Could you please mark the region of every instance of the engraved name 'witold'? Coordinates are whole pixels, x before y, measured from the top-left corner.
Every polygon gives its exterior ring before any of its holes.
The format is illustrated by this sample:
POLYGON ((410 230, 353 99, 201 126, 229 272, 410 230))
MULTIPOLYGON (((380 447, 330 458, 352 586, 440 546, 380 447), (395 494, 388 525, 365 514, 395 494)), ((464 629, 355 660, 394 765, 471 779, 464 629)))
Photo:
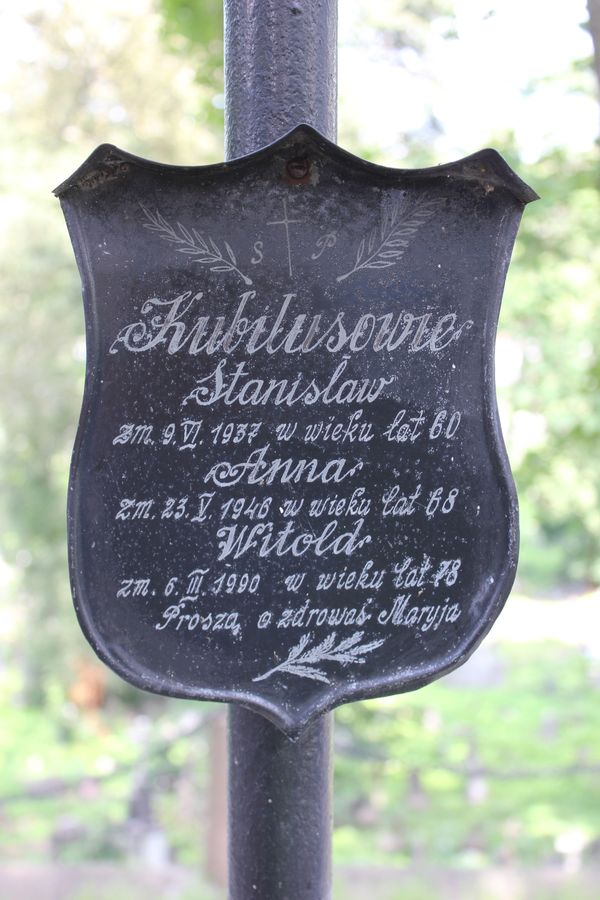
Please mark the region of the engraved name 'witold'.
POLYGON ((436 354, 458 339, 474 322, 468 319, 458 324, 456 314, 452 312, 437 317, 429 313, 418 315, 405 311, 377 316, 369 313, 351 319, 347 313, 339 311, 330 322, 321 314, 310 316, 303 313, 294 316, 290 307, 297 294, 286 293, 275 316, 260 315, 254 318, 243 315, 246 305, 257 296, 255 291, 244 292, 229 324, 226 316, 198 315, 198 307, 204 295, 189 290, 170 300, 151 298, 140 307, 143 318, 122 328, 110 348, 111 353, 117 353, 121 347, 131 352, 145 352, 163 346, 168 354, 186 352, 190 355, 223 353, 230 354, 241 345, 250 356, 263 350, 272 355, 282 352, 286 354, 307 354, 321 348, 333 354, 343 351, 357 353, 370 347, 375 352, 394 351, 401 347, 412 353, 428 350, 436 354))

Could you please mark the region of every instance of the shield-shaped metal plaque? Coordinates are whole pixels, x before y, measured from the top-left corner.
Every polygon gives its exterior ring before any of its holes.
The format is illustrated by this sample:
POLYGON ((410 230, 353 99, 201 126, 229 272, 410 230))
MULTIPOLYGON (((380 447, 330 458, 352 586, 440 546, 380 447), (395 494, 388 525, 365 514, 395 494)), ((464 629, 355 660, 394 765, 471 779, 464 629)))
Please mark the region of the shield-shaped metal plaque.
POLYGON ((65 212, 84 285, 88 356, 85 395, 71 473, 69 517, 71 572, 75 602, 82 628, 101 659, 138 687, 170 695, 238 702, 262 712, 291 734, 317 714, 345 701, 414 689, 464 662, 490 628, 511 588, 517 557, 517 503, 498 422, 494 386, 494 339, 503 283, 523 205, 536 197, 495 151, 487 150, 452 164, 423 170, 389 170, 350 156, 305 125, 264 150, 231 163, 191 168, 156 164, 103 144, 58 191, 65 212))

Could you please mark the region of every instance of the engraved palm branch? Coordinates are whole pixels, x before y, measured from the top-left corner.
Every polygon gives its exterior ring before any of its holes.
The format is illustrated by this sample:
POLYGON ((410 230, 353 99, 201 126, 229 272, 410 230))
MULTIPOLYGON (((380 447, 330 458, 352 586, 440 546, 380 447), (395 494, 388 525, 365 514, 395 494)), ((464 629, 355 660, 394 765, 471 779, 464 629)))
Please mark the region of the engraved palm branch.
POLYGON ((225 248, 224 253, 210 235, 206 240, 194 227, 190 230, 177 220, 175 227, 171 225, 157 209, 154 213, 140 203, 141 208, 148 221, 143 223, 145 228, 155 233, 164 240, 172 244, 177 252, 196 258, 193 261, 210 267, 210 271, 217 272, 235 272, 248 287, 253 281, 238 268, 236 256, 230 244, 224 239, 223 243, 225 248))
POLYGON ((300 640, 290 651, 286 660, 263 674, 253 679, 254 682, 265 680, 278 672, 282 672, 330 684, 330 680, 326 673, 316 665, 325 662, 336 662, 343 665, 356 664, 365 664, 365 655, 380 647, 386 639, 381 639, 361 644, 364 635, 364 631, 357 631, 349 637, 340 641, 336 646, 336 631, 332 633, 322 641, 311 648, 309 646, 313 633, 304 634, 300 640))
POLYGON ((395 201, 383 210, 380 224, 373 227, 367 236, 362 238, 357 248, 354 265, 351 270, 337 277, 337 282, 343 281, 362 269, 382 269, 396 264, 404 254, 406 249, 415 237, 418 230, 435 212, 440 201, 434 200, 424 200, 416 203, 413 207, 402 214, 400 201, 395 201))

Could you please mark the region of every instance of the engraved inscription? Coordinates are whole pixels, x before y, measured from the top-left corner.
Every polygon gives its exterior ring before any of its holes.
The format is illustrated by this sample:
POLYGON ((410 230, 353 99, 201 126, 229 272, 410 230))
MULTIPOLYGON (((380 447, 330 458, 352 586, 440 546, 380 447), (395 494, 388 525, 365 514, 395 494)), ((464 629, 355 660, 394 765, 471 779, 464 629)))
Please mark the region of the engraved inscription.
MULTIPOLYGON (((150 354, 157 357, 193 357, 208 360, 202 375, 193 374, 163 419, 119 424, 111 445, 139 454, 174 453, 172 465, 185 450, 194 462, 186 494, 118 497, 114 519, 131 529, 159 519, 164 529, 210 525, 212 541, 202 558, 206 567, 194 570, 186 590, 181 575, 169 578, 154 627, 159 631, 228 633, 231 639, 247 638, 249 631, 282 633, 292 628, 303 633, 279 662, 252 677, 253 682, 293 677, 329 683, 334 669, 362 665, 388 638, 368 638, 371 625, 436 632, 450 627, 461 617, 460 599, 437 595, 438 588, 455 588, 460 582, 461 558, 434 558, 435 544, 415 542, 412 554, 380 563, 380 547, 390 522, 408 521, 417 534, 421 521, 445 522, 464 507, 460 485, 409 469, 402 474, 390 462, 402 460, 402 447, 451 448, 460 434, 464 414, 456 405, 423 407, 410 402, 389 363, 388 374, 356 378, 358 358, 360 372, 369 372, 369 359, 448 355, 458 343, 467 340, 474 321, 451 310, 439 314, 409 310, 354 314, 342 308, 314 314, 300 313, 301 288, 274 300, 253 290, 240 294, 232 312, 214 315, 210 293, 189 289, 172 299, 155 296, 141 302, 141 317, 121 327, 109 346, 109 355, 150 354), (249 598, 262 597, 261 576, 266 563, 285 595, 307 596, 297 607, 245 612, 249 598), (372 479, 371 444, 388 454, 390 465, 382 478, 372 479), (271 373, 254 363, 254 358, 282 359, 283 371, 271 373), (240 609, 219 612, 213 602, 220 597, 238 598, 240 609), (372 413, 391 392, 400 399, 384 417, 372 413), (297 371, 296 359, 318 357, 319 365, 297 371), (317 598, 344 595, 345 606, 324 604, 317 598), (270 409, 289 411, 291 419, 271 418, 270 409), (288 572, 287 559, 307 567, 288 572), (339 628, 360 628, 345 637, 339 628), (335 628, 323 637, 313 629, 335 628), (162 421, 169 411, 177 414, 172 421, 162 421)), ((354 269, 338 282, 384 258, 387 269, 404 250, 382 258, 382 248, 399 239, 405 248, 436 207, 425 201, 403 218, 395 204, 376 233, 361 247, 354 269)), ((125 578, 118 597, 147 597, 151 579, 125 578)), ((291 275, 290 225, 299 222, 290 218, 284 201, 282 224, 291 275)), ((189 233, 178 224, 178 231, 167 231, 171 243, 187 242, 189 233)), ((327 234, 318 246, 321 252, 337 243, 327 234)), ((166 220, 155 219, 161 230, 166 220)))

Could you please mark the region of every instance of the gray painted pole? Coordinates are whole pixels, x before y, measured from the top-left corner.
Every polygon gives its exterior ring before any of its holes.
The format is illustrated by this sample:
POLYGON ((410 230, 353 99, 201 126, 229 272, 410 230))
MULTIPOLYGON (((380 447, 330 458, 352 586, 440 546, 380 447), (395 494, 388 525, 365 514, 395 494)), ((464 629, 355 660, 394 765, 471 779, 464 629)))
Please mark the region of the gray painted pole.
POLYGON ((268 144, 301 122, 310 124, 331 140, 336 141, 337 131, 337 0, 224 0, 225 18, 225 133, 226 155, 229 159, 252 152, 268 144))
MULTIPOLYGON (((331 765, 332 715, 323 716, 293 742, 262 716, 237 706, 231 706, 229 724, 229 900, 329 900, 331 893, 332 770, 331 765)), ((230 159, 259 149, 300 123, 311 124, 332 141, 336 139, 337 73, 337 0, 225 0, 225 127, 226 157, 230 159)))
POLYGON ((234 900, 327 900, 331 897, 331 761, 332 713, 312 724, 294 743, 262 716, 235 706, 230 709, 229 760, 229 899, 234 900))

